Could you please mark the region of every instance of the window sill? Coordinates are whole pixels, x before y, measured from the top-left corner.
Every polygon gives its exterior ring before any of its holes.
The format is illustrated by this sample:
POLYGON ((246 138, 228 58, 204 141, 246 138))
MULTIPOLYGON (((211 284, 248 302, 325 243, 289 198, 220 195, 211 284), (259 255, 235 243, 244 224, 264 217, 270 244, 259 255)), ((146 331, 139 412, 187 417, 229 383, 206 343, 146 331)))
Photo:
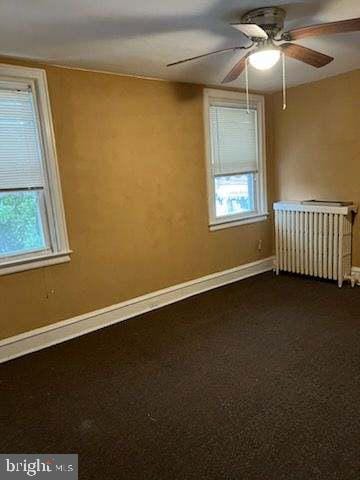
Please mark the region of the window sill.
POLYGON ((269 216, 269 213, 266 213, 262 214, 254 215, 247 217, 230 221, 226 221, 221 223, 214 223, 209 225, 209 227, 210 231, 214 231, 223 229, 228 228, 235 227, 247 224, 254 223, 262 222, 267 220, 269 216))
POLYGON ((66 251, 47 255, 37 256, 25 259, 19 259, 15 261, 11 261, 0 263, 0 275, 5 275, 28 270, 33 269, 64 263, 70 261, 70 257, 71 251, 66 251))

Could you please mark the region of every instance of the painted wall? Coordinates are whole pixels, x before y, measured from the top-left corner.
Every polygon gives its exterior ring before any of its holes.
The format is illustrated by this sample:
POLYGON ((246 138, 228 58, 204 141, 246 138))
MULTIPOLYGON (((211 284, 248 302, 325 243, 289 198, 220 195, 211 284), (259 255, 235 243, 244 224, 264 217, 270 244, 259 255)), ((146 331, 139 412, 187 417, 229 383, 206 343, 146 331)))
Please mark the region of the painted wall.
MULTIPOLYGON (((310 84, 289 89, 288 94, 288 108, 284 113, 281 109, 282 103, 280 92, 271 97, 272 108, 272 128, 274 136, 275 182, 275 198, 282 200, 300 200, 314 198, 325 200, 334 199, 355 201, 360 207, 360 69, 352 72, 310 84)), ((353 265, 360 266, 360 212, 355 219, 353 239, 354 243, 353 254, 353 265)))
MULTIPOLYGON (((70 245, 74 253, 70 263, 0 277, 0 339, 169 286, 269 256, 272 251, 272 226, 270 221, 210 232, 208 222, 202 108, 202 87, 46 66, 70 245), (263 246, 261 253, 256 250, 260 238, 263 246)), ((269 191, 271 196, 271 164, 269 160, 269 191)), ((3 63, 22 63, 3 59, 3 63)), ((272 155, 269 137, 269 159, 272 155)))

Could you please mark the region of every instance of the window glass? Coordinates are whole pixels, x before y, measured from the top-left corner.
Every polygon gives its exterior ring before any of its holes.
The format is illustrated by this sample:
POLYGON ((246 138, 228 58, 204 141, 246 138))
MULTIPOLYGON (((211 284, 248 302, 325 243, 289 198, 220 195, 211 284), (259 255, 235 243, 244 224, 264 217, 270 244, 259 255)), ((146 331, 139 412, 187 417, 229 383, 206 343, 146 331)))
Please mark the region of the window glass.
POLYGON ((254 174, 242 174, 244 175, 220 176, 215 177, 215 193, 216 217, 220 217, 237 214, 245 212, 251 212, 255 210, 254 174))
POLYGON ((0 193, 0 255, 11 255, 40 250, 46 248, 45 237, 42 222, 42 218, 40 202, 40 192, 26 192, 22 191, 20 192, 0 193))

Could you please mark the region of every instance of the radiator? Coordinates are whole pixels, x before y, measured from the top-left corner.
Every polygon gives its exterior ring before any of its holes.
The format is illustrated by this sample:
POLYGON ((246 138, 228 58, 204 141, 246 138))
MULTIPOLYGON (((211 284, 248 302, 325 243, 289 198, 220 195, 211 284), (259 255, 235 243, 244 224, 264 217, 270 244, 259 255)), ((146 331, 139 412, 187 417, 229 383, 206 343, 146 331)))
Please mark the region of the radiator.
POLYGON ((352 231, 353 216, 356 209, 355 205, 345 206, 337 206, 322 204, 305 205, 300 202, 278 202, 274 203, 275 219, 276 259, 275 269, 277 274, 281 271, 285 271, 333 280, 337 281, 340 288, 345 280, 350 280, 352 285, 355 286, 355 278, 351 275, 352 231))

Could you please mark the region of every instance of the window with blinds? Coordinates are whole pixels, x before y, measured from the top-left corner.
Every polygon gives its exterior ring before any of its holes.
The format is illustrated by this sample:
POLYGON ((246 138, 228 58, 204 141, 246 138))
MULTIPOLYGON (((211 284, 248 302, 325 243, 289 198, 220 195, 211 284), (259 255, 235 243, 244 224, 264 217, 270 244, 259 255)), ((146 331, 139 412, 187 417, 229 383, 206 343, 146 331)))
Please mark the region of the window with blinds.
POLYGON ((48 226, 46 221, 45 206, 43 197, 44 183, 40 137, 37 125, 37 120, 32 91, 28 85, 10 85, 0 85, 0 234, 0 256, 11 256, 38 251, 42 251, 47 249, 48 226))
POLYGON ((8 66, 11 71, 18 73, 20 78, 1 77, 2 70, 7 67, 0 65, 0 275, 3 269, 9 272, 9 267, 40 258, 58 256, 68 250, 66 232, 61 217, 61 200, 56 177, 57 171, 54 167, 54 157, 49 159, 53 147, 51 138, 43 138, 43 134, 46 130, 42 122, 47 121, 47 127, 51 126, 51 119, 45 105, 46 94, 43 76, 37 69, 22 69, 8 66), (32 78, 21 80, 24 73, 32 78), (53 183, 48 180, 51 173, 51 166, 53 183), (43 104, 37 99, 42 96, 43 104))
POLYGON ((251 102, 247 106, 241 93, 219 91, 207 89, 204 94, 205 131, 207 143, 210 225, 218 225, 258 218, 266 213, 265 171, 264 164, 263 98, 259 96, 251 96, 251 102))

